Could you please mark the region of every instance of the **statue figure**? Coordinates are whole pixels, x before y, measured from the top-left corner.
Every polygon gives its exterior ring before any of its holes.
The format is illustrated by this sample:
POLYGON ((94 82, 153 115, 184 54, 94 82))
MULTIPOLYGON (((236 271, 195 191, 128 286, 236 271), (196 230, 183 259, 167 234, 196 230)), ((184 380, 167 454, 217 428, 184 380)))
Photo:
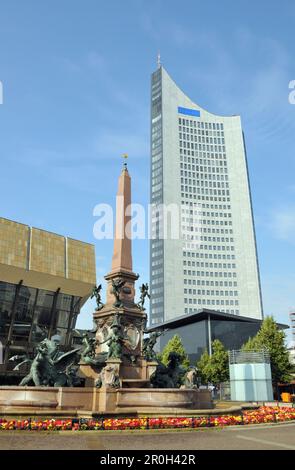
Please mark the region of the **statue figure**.
POLYGON ((22 365, 27 364, 31 364, 30 370, 28 374, 21 380, 20 385, 21 386, 27 385, 32 382, 35 386, 39 386, 44 385, 48 383, 50 378, 50 368, 53 364, 52 359, 48 355, 48 349, 44 339, 42 342, 37 345, 36 349, 37 353, 34 359, 32 360, 28 357, 24 355, 20 356, 19 355, 11 357, 9 360, 12 361, 17 361, 22 360, 19 364, 14 367, 14 370, 19 370, 22 365))
POLYGON ((148 291, 149 289, 148 283, 146 283, 141 285, 140 290, 141 295, 140 296, 140 300, 137 306, 140 310, 144 311, 145 309, 144 307, 145 299, 147 296, 150 300, 150 295, 148 291))
POLYGON ((101 364, 105 362, 107 355, 106 353, 101 353, 97 355, 96 354, 96 346, 97 342, 95 338, 91 337, 90 337, 88 333, 84 333, 82 343, 84 347, 81 351, 81 356, 80 360, 86 364, 88 364, 96 366, 101 364))
POLYGON ((68 368, 67 369, 67 375, 68 381, 67 379, 67 384, 69 387, 80 386, 82 385, 82 379, 77 375, 79 370, 79 365, 75 365, 68 368))
POLYGON ((91 358, 92 360, 95 356, 95 350, 96 342, 95 338, 91 337, 90 338, 88 333, 84 333, 83 336, 82 343, 84 347, 84 348, 81 353, 81 360, 85 362, 87 361, 85 360, 91 358))
POLYGON ((197 389, 198 387, 198 372, 197 368, 193 367, 194 368, 190 368, 186 373, 184 377, 184 382, 181 388, 197 389))
POLYGON ((99 286, 95 286, 93 289, 91 297, 91 300, 94 296, 96 300, 97 306, 95 310, 98 311, 102 309, 104 305, 101 301, 101 295, 100 293, 102 289, 102 285, 100 284, 99 286))
POLYGON ((13 369, 18 371, 22 364, 29 363, 30 365, 30 372, 20 381, 20 386, 28 385, 31 383, 36 386, 68 386, 72 380, 68 375, 68 371, 73 365, 78 363, 80 357, 79 348, 63 353, 59 353, 59 347, 54 340, 45 339, 37 345, 35 358, 31 359, 25 356, 15 356, 9 359, 13 361, 21 359, 23 360, 13 369))
POLYGON ((125 285, 126 281, 119 279, 114 280, 113 278, 112 283, 112 292, 114 295, 116 299, 115 303, 112 305, 115 307, 122 307, 123 305, 122 301, 120 299, 120 295, 122 287, 125 285))
POLYGON ((142 353, 144 358, 148 361, 152 361, 156 359, 156 354, 154 350, 154 348, 155 344, 156 346, 157 338, 163 334, 163 332, 159 332, 155 331, 156 332, 152 332, 148 338, 144 338, 143 341, 142 353))
POLYGON ((57 334, 53 336, 52 336, 50 341, 47 341, 48 354, 53 361, 59 358, 62 354, 62 353, 60 350, 60 345, 62 338, 57 334))
POLYGON ((118 365, 111 364, 107 364, 102 370, 98 378, 95 383, 95 386, 98 388, 104 387, 111 388, 120 388, 121 386, 119 375, 119 370, 117 366, 118 365))
POLYGON ((180 355, 176 352, 171 351, 168 357, 168 363, 167 368, 163 363, 159 363, 156 370, 151 377, 151 382, 154 388, 179 388, 182 384, 184 375, 186 371, 180 364, 180 355))
POLYGON ((121 359, 122 357, 122 348, 124 344, 126 339, 123 333, 122 334, 122 329, 117 315, 115 315, 114 318, 112 325, 110 326, 111 332, 109 336, 103 341, 99 343, 102 344, 106 343, 108 347, 107 358, 107 359, 114 358, 121 359))

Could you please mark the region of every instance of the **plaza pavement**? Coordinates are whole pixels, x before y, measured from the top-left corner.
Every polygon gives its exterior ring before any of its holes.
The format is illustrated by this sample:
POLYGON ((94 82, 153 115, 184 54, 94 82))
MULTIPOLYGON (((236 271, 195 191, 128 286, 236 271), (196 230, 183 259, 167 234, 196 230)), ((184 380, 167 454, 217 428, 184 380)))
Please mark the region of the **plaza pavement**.
POLYGON ((36 449, 45 450, 145 450, 295 450, 295 423, 281 423, 283 424, 235 426, 219 429, 171 430, 125 431, 66 431, 62 432, 30 431, 0 431, 0 450, 32 450, 36 449))

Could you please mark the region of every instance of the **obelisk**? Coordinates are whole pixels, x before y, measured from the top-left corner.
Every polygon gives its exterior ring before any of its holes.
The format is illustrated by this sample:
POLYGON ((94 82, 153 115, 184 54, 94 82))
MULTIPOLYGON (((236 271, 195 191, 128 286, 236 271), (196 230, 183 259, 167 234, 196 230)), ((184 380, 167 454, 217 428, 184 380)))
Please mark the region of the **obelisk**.
POLYGON ((123 304, 131 305, 134 301, 135 294, 134 283, 139 276, 133 272, 132 261, 131 218, 130 214, 131 208, 131 179, 125 162, 118 181, 118 188, 116 200, 116 220, 114 238, 114 244, 111 271, 104 277, 108 281, 107 304, 114 303, 114 296, 112 286, 112 280, 116 281, 121 280, 125 282, 124 286, 121 290, 120 294, 120 298, 123 304))
POLYGON ((116 220, 114 242, 114 247, 111 272, 125 272, 132 273, 132 251, 131 234, 130 223, 131 219, 130 215, 131 201, 131 179, 129 175, 126 162, 125 163, 118 182, 118 189, 116 201, 116 220))
MULTIPOLYGON (((111 270, 105 277, 107 284, 106 303, 102 309, 94 313, 94 320, 97 325, 97 338, 98 342, 102 342, 109 332, 115 315, 117 317, 127 339, 124 349, 124 357, 132 356, 133 358, 141 355, 141 344, 143 332, 147 316, 143 309, 140 309, 135 302, 135 282, 139 276, 133 272, 132 260, 131 217, 131 179, 125 162, 118 180, 118 188, 116 200, 116 221, 114 237, 114 243, 111 270)), ((105 346, 98 347, 97 352, 106 351, 105 346)))

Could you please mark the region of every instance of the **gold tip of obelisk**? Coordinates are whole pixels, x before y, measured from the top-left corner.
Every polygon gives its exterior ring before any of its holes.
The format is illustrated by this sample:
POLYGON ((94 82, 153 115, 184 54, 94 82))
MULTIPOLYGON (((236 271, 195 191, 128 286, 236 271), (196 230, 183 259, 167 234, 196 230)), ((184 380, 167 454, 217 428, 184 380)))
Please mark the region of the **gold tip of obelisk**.
POLYGON ((123 166, 123 170, 127 170, 127 164, 128 154, 126 153, 125 152, 122 156, 122 157, 124 160, 123 166))

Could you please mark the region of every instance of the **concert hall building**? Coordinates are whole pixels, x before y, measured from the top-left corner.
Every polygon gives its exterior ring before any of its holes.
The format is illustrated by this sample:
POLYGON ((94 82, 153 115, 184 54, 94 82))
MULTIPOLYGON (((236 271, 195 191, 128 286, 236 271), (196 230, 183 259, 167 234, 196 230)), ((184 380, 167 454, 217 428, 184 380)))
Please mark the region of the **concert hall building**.
POLYGON ((15 355, 27 354, 31 355, 36 344, 46 337, 50 338, 54 335, 59 335, 62 349, 66 350, 71 347, 72 337, 80 309, 89 297, 96 282, 95 257, 94 245, 69 238, 0 217, 0 339, 1 343, 0 358, 0 383, 15 383, 23 373, 12 370, 15 365, 8 359, 15 355))

